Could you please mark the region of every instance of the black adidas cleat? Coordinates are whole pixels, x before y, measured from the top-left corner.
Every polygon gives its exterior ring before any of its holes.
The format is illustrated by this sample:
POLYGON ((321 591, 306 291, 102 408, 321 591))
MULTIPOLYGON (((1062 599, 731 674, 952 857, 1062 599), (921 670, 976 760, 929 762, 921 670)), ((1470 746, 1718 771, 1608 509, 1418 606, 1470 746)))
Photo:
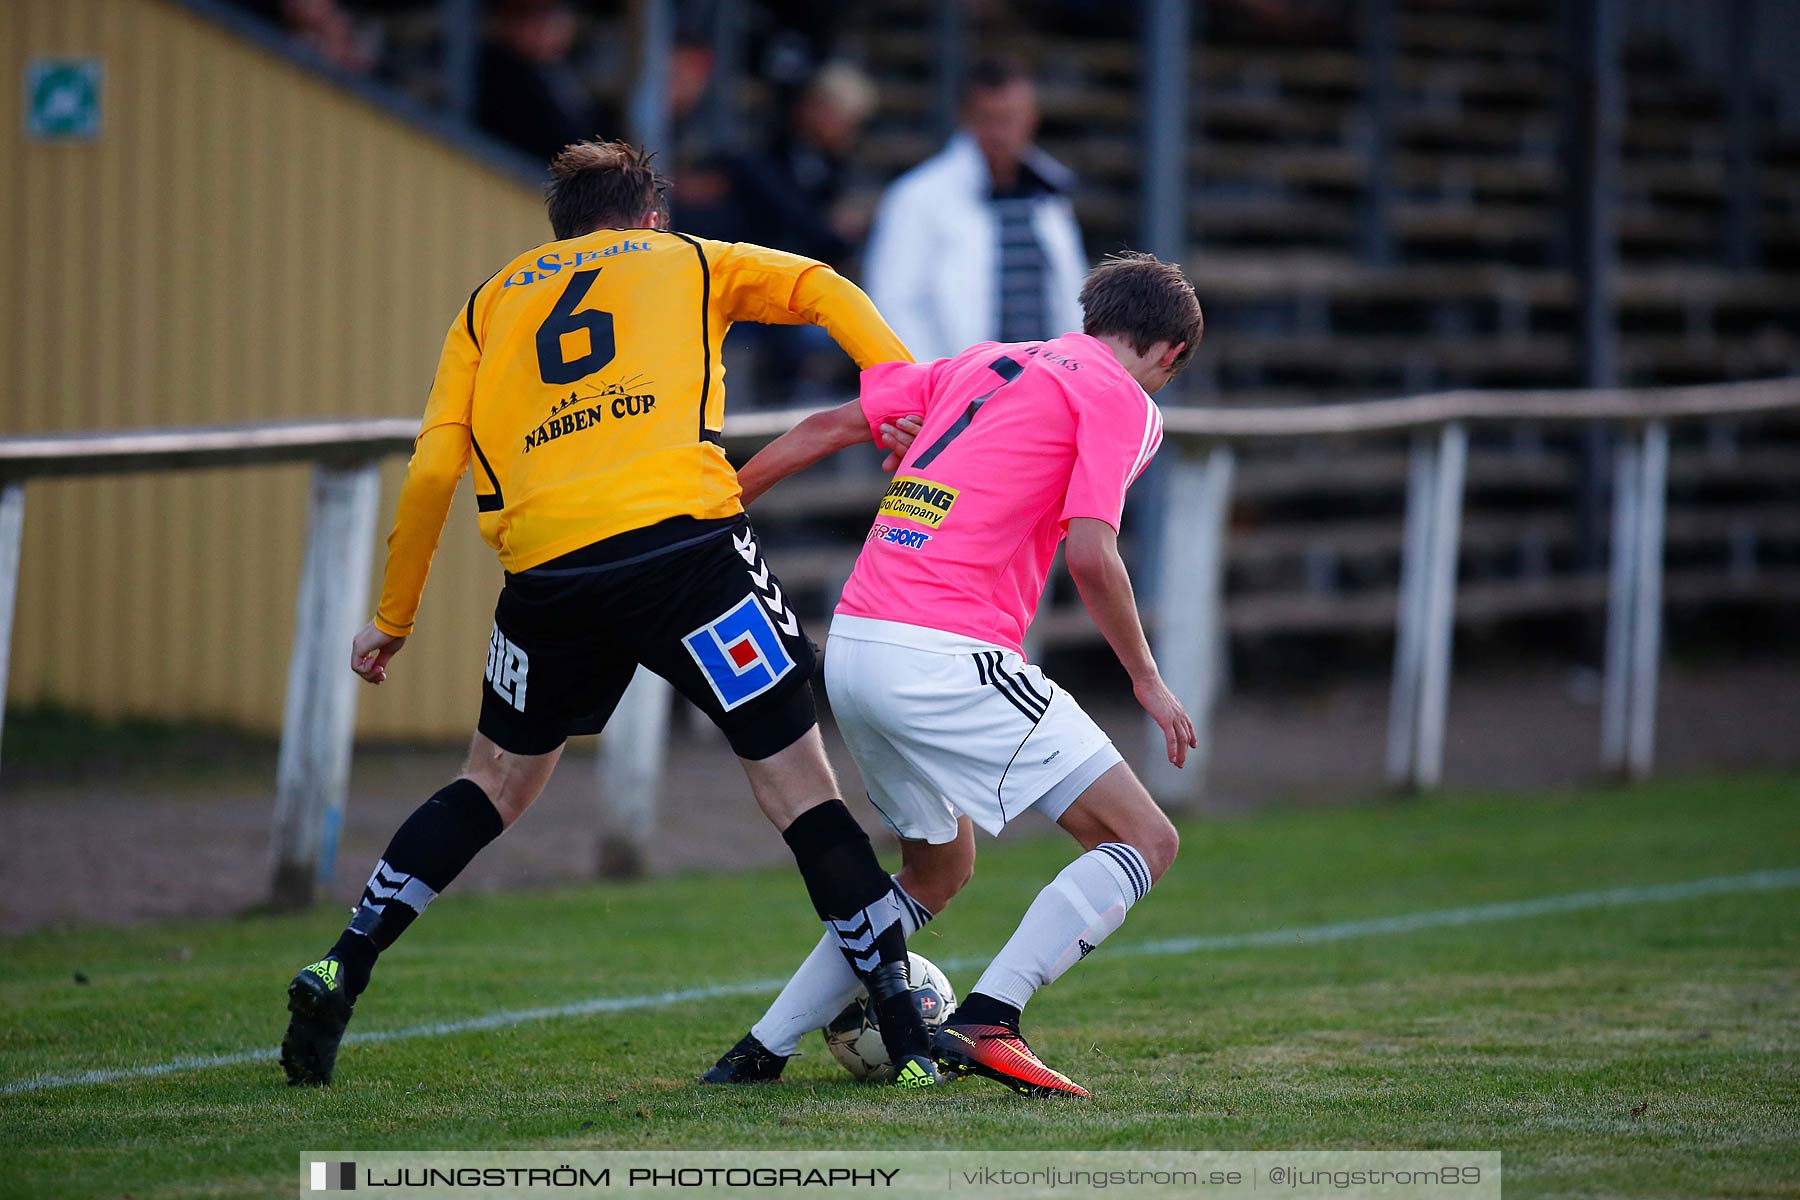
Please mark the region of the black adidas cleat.
POLYGON ((921 1090, 937 1086, 942 1080, 934 1057, 927 1055, 909 1055, 897 1070, 890 1086, 904 1090, 921 1090))
POLYGON ((281 1048, 281 1063, 291 1086, 327 1084, 331 1081, 340 1044, 353 1010, 353 1003, 345 994, 339 981, 340 963, 336 959, 328 957, 303 968, 288 987, 288 1006, 291 1017, 281 1048))
POLYGON ((789 1056, 772 1054, 752 1033, 748 1033, 700 1078, 704 1084, 751 1084, 778 1081, 789 1056))

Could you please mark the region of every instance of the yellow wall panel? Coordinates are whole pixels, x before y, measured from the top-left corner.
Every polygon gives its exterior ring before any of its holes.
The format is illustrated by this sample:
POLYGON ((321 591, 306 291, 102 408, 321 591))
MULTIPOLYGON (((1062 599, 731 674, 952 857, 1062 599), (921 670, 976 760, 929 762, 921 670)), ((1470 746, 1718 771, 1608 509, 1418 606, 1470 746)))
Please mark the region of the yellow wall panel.
MULTIPOLYGON (((8 309, 0 323, 0 434, 113 427, 229 423, 344 415, 417 416, 444 332, 472 289, 510 256, 549 237, 536 191, 166 0, 8 0, 0 5, 0 57, 11 81, 0 87, 0 292, 8 309), (98 57, 104 66, 102 135, 92 143, 35 143, 24 136, 22 71, 31 57, 98 57)), ((11 704, 57 703, 101 714, 213 719, 269 730, 279 726, 304 538, 309 471, 296 466, 31 484, 9 695, 11 704)), ((467 487, 453 509, 415 635, 386 686, 361 692, 360 730, 381 737, 458 736, 471 729, 499 566, 478 537, 467 487)), ((402 469, 397 460, 384 471, 383 538, 402 469)))

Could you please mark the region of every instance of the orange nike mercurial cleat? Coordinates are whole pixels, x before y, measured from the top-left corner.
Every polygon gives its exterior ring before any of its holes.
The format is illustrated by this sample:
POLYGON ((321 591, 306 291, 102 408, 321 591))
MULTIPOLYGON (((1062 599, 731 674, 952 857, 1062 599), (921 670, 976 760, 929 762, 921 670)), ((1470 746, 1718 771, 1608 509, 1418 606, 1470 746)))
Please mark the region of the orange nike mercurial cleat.
POLYGON ((993 1079, 1024 1095, 1066 1095, 1089 1098, 1090 1093, 1064 1075, 1041 1062, 1018 1031, 1004 1025, 982 1024, 957 1025, 953 1020, 937 1032, 932 1043, 932 1052, 946 1069, 960 1076, 978 1075, 993 1079))

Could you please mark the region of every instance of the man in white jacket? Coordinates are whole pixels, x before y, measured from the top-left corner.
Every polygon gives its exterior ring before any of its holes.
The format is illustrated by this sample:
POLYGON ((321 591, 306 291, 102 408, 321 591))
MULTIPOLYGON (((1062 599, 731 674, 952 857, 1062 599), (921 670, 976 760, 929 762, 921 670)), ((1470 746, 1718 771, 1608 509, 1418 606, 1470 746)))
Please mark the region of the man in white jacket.
POLYGON ((964 83, 960 128, 941 152, 897 179, 883 194, 864 261, 868 293, 919 362, 952 356, 973 342, 1043 340, 1082 327, 1078 297, 1087 266, 1080 233, 1068 193, 1075 179, 1068 169, 1033 144, 1038 122, 1035 88, 1024 68, 1009 59, 989 58, 976 62, 964 83))

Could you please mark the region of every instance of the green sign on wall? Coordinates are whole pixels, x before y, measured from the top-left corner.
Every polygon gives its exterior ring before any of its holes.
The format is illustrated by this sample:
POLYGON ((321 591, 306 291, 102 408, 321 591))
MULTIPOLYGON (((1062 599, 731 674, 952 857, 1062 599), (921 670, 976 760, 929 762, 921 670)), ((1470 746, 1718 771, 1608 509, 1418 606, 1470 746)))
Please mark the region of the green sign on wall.
POLYGON ((25 73, 25 103, 27 135, 40 140, 85 140, 97 138, 100 130, 102 69, 99 59, 40 58, 28 61, 25 73))

